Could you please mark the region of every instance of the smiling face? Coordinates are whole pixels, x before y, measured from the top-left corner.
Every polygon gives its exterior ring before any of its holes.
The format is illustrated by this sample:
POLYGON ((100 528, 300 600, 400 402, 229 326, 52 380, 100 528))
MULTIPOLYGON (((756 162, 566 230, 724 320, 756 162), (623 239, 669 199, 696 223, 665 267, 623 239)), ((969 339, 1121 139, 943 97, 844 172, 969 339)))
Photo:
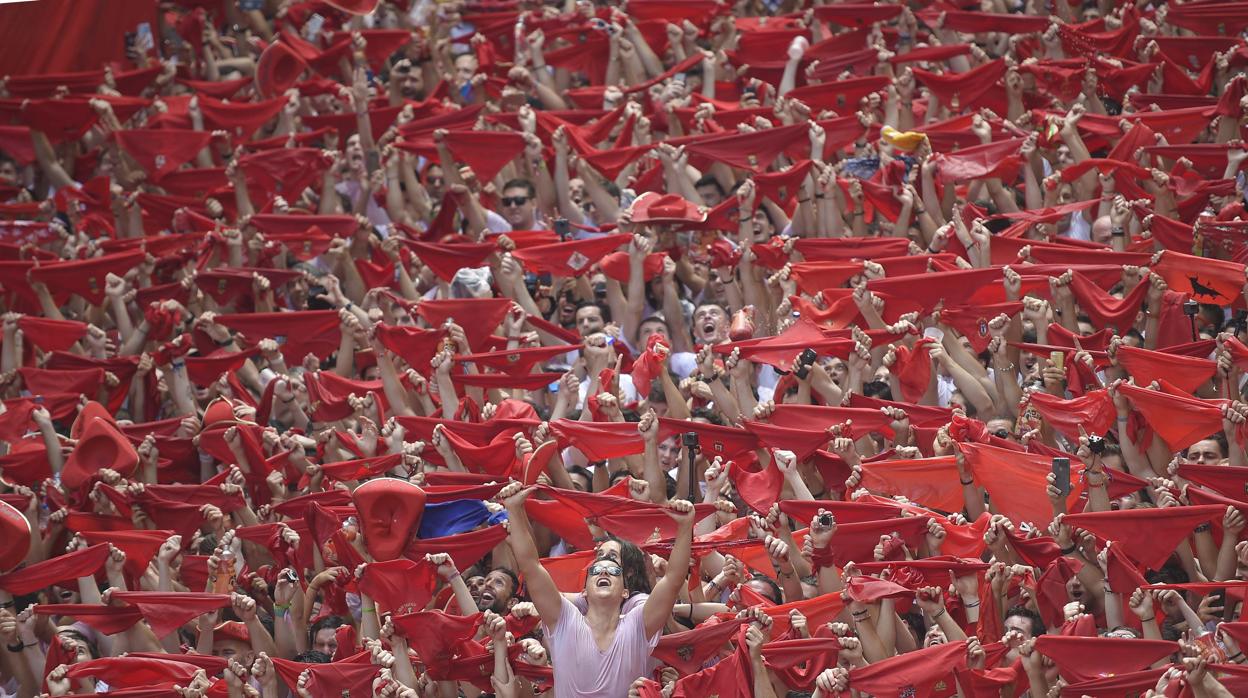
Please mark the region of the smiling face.
POLYGON ((505 573, 494 569, 485 578, 478 601, 478 609, 482 611, 489 610, 499 613, 504 613, 512 604, 515 592, 512 579, 505 573))
POLYGON ((696 342, 704 344, 716 344, 726 341, 729 319, 725 310, 717 305, 702 305, 695 309, 693 317, 693 331, 696 342))
POLYGON ((628 595, 624 585, 622 568, 618 562, 610 559, 603 559, 594 563, 588 570, 586 580, 586 594, 588 599, 611 603, 619 605, 628 595))

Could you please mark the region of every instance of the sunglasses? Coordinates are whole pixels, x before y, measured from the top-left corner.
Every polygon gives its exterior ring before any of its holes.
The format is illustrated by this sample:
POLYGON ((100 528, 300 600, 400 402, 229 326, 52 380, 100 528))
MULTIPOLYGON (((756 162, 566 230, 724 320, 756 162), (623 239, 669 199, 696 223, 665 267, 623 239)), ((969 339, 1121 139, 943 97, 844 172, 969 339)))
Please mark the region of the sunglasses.
POLYGON ((518 207, 524 205, 528 200, 528 196, 518 196, 516 197, 502 197, 500 200, 502 205, 506 207, 518 207))
POLYGON ((608 575, 614 577, 620 577, 623 571, 620 566, 613 564, 595 564, 589 568, 588 576, 594 577, 605 572, 608 575))

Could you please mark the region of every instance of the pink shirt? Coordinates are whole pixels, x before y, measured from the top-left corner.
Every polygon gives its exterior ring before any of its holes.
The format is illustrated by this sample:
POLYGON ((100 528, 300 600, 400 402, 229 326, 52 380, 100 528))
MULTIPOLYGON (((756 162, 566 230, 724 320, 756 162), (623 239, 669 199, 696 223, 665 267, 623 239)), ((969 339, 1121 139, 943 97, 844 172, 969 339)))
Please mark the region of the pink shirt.
POLYGON ((638 678, 647 675, 650 665, 649 658, 661 635, 661 630, 649 638, 645 638, 644 619, 644 604, 636 604, 621 617, 610 646, 605 652, 599 650, 585 616, 573 603, 563 597, 560 617, 554 628, 546 628, 554 671, 554 698, 620 698, 627 695, 630 686, 638 678))

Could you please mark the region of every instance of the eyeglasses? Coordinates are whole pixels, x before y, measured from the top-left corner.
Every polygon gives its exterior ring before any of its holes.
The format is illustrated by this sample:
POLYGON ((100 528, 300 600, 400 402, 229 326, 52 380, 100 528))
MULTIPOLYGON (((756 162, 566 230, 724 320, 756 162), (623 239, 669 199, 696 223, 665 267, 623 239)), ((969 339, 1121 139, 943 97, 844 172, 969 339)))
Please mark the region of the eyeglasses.
POLYGON ((608 575, 614 577, 620 577, 623 571, 620 566, 612 564, 595 564, 589 568, 589 576, 592 577, 596 576, 605 572, 608 575))
POLYGON ((504 207, 518 207, 524 205, 528 200, 528 196, 518 196, 514 197, 502 197, 500 200, 504 207))

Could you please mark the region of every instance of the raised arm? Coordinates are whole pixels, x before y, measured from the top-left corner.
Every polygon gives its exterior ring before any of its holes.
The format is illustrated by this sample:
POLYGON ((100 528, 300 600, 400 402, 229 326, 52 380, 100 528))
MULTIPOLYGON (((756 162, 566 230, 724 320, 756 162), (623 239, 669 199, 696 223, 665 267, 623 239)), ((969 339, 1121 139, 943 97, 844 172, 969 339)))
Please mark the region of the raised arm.
POLYGON ((694 507, 690 502, 683 500, 672 500, 666 504, 668 513, 677 523, 678 527, 672 552, 669 558, 665 574, 656 584, 643 609, 643 618, 647 637, 652 637, 664 628, 680 591, 686 582, 686 578, 689 566, 694 522, 694 507))
MULTIPOLYGON (((505 507, 509 522, 509 543, 524 578, 529 595, 544 623, 552 628, 557 624, 562 610, 562 596, 548 572, 539 562, 539 554, 533 538, 533 532, 523 504, 534 488, 513 482, 500 491, 497 498, 505 507)), ((687 565, 690 544, 685 544, 685 560, 687 565)), ((672 568, 669 562, 669 575, 672 568)), ((669 601, 668 612, 672 605, 669 601)))

